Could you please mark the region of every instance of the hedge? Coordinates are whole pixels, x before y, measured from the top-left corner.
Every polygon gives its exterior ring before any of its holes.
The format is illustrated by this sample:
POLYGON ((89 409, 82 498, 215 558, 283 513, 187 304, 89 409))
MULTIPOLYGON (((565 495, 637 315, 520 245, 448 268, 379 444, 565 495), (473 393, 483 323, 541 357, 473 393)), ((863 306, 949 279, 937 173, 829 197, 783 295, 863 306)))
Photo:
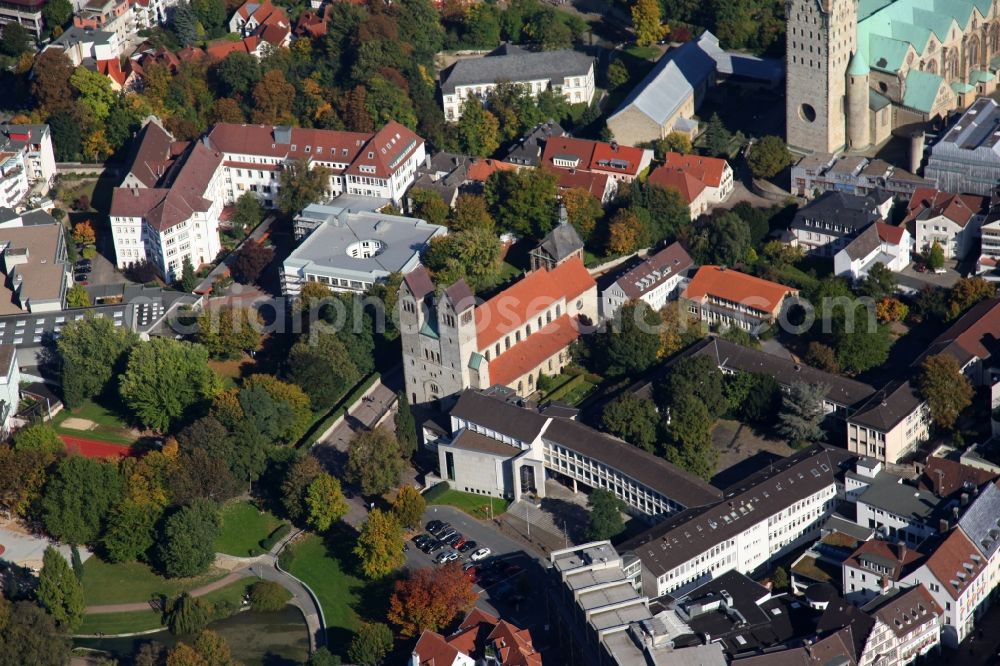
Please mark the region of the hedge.
POLYGON ((266 552, 269 552, 279 541, 287 536, 291 531, 291 527, 289 523, 284 523, 279 526, 268 536, 263 539, 259 542, 260 547, 266 552))

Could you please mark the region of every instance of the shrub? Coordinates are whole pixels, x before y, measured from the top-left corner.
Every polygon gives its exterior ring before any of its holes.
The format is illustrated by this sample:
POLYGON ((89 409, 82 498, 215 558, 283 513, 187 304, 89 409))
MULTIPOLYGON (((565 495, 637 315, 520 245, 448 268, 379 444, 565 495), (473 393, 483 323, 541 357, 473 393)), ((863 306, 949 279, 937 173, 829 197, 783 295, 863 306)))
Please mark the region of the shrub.
POLYGON ((97 255, 97 250, 92 247, 85 247, 82 251, 82 255, 84 259, 93 260, 97 255))
POLYGON ((270 551, 276 544, 287 536, 291 531, 291 526, 287 523, 283 523, 270 534, 259 542, 260 547, 265 551, 270 551))
POLYGON ((276 582, 261 580, 250 586, 249 591, 250 601, 252 609, 258 611, 278 611, 282 609, 291 597, 291 595, 286 589, 276 582))

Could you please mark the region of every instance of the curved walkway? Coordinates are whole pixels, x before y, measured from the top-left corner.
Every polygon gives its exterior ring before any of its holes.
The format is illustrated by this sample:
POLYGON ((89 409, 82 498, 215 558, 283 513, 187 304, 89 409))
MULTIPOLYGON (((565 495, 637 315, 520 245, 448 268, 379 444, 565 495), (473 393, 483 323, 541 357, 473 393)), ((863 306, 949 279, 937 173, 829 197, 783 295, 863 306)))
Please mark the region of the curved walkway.
MULTIPOLYGON (((296 537, 303 532, 299 531, 291 534, 277 544, 267 553, 254 558, 237 558, 219 552, 216 556, 216 564, 241 565, 230 573, 217 581, 189 591, 190 596, 197 597, 205 595, 242 579, 253 577, 278 583, 292 595, 291 603, 300 609, 305 619, 309 635, 311 652, 325 645, 325 627, 321 619, 322 613, 318 601, 299 580, 277 567, 277 555, 296 537)), ((151 610, 150 602, 131 603, 90 606, 85 609, 85 614, 102 614, 126 612, 138 612, 151 610)))

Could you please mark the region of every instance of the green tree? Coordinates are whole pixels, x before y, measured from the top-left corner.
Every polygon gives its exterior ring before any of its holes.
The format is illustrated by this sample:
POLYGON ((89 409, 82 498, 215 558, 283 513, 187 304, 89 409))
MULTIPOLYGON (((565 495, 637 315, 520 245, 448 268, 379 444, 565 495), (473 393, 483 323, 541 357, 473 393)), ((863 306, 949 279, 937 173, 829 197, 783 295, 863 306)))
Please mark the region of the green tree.
POLYGON ((17 58, 29 48, 31 44, 31 37, 27 30, 17 22, 11 22, 4 25, 0 38, 0 54, 17 58))
POLYGON ((927 254, 926 259, 927 266, 933 270, 943 268, 945 259, 944 251, 940 243, 936 239, 927 254))
POLYGON ((341 490, 341 486, 339 481, 327 473, 323 473, 311 482, 306 491, 305 500, 307 511, 307 522, 314 529, 320 532, 326 531, 337 521, 343 518, 349 510, 348 504, 341 490))
POLYGON ((921 365, 918 383, 921 395, 928 401, 932 420, 937 426, 945 430, 952 430, 960 413, 972 403, 974 391, 968 378, 964 374, 957 360, 947 353, 928 356, 921 365))
POLYGON ((615 59, 608 67, 606 76, 609 89, 614 90, 628 83, 630 76, 629 72, 627 68, 620 59, 615 59))
POLYGON ((213 631, 203 630, 197 637, 194 644, 195 650, 207 666, 239 666, 232 658, 231 650, 226 639, 213 631))
POLYGON ((415 187, 410 189, 407 195, 410 201, 411 214, 432 224, 439 225, 444 225, 448 218, 450 211, 449 207, 437 192, 425 188, 415 187))
POLYGON ((474 96, 469 96, 462 105, 462 114, 455 127, 456 138, 460 148, 464 153, 479 157, 489 157, 500 147, 500 130, 498 118, 484 108, 478 98, 474 96))
POLYGON ((365 622, 359 627, 348 648, 347 656, 351 663, 361 666, 379 666, 392 649, 393 645, 393 633, 387 625, 380 623, 371 623, 365 622))
POLYGON ((221 530, 221 523, 216 505, 209 500, 198 499, 167 517, 164 523, 159 540, 157 551, 160 564, 167 577, 186 577, 199 575, 207 571, 214 560, 214 543, 221 530))
POLYGON ((190 502, 199 499, 209 499, 221 502, 232 498, 245 488, 234 476, 226 462, 209 454, 203 449, 182 452, 175 467, 171 471, 169 478, 171 495, 175 502, 180 503, 190 502))
POLYGON ((341 666, 341 661, 340 657, 331 653, 328 648, 324 646, 315 651, 310 657, 307 666, 341 666))
POLYGON ((109 78, 97 72, 79 66, 74 71, 69 82, 78 94, 78 102, 87 109, 95 122, 99 124, 106 120, 116 99, 116 94, 111 88, 109 78))
POLYGON ((782 395, 780 386, 772 376, 762 373, 746 373, 740 372, 735 375, 731 375, 724 378, 725 384, 724 390, 731 413, 735 414, 741 421, 748 423, 764 424, 769 422, 780 408, 782 400, 782 395))
POLYGON ((473 229, 433 238, 427 246, 421 260, 435 275, 438 282, 444 284, 451 284, 460 279, 465 279, 474 290, 481 290, 491 285, 496 279, 500 268, 502 247, 500 241, 494 233, 484 229, 473 229))
POLYGON ((711 156, 722 157, 728 157, 729 144, 732 138, 730 133, 726 128, 721 119, 717 113, 713 113, 706 128, 703 139, 706 152, 711 156))
POLYGON ((792 158, 784 141, 778 136, 768 135, 753 144, 747 155, 747 161, 753 175, 758 178, 769 179, 777 175, 791 163, 792 158))
MULTIPOLYGON (((233 97, 238 95, 244 98, 248 96, 253 87, 262 77, 260 61, 254 56, 247 53, 233 52, 228 55, 215 67, 214 72, 219 94, 225 97, 233 97)), ((237 208, 241 199, 248 196, 256 201, 256 196, 248 191, 237 200, 237 208)))
POLYGON ((254 374, 244 381, 243 386, 238 395, 238 400, 243 410, 246 420, 253 424, 257 430, 273 438, 289 443, 297 441, 305 432, 312 420, 309 398, 297 385, 282 381, 272 375, 254 374), (277 419, 273 422, 268 422, 269 418, 277 419))
POLYGON ((255 610, 268 612, 281 611, 291 598, 291 594, 282 586, 277 582, 261 580, 251 585, 248 590, 250 599, 251 607, 255 610))
POLYGON ((349 444, 346 477, 348 481, 360 487, 362 493, 367 496, 382 495, 397 486, 403 465, 398 443, 393 434, 384 427, 378 427, 373 430, 356 433, 349 444))
POLYGON ((329 333, 315 337, 316 343, 312 344, 303 340, 294 344, 289 352, 286 362, 285 377, 293 383, 301 387, 309 397, 314 410, 324 410, 332 408, 360 378, 360 374, 349 357, 346 349, 338 337, 329 333))
POLYGON ((179 282, 181 290, 189 293, 194 291, 198 284, 198 280, 194 268, 188 255, 185 255, 183 260, 181 277, 179 282))
POLYGON ((71 408, 79 406, 83 401, 100 396, 108 387, 113 376, 123 371, 126 359, 130 351, 139 341, 138 336, 126 327, 116 327, 110 317, 85 317, 83 319, 67 322, 63 327, 55 346, 59 357, 63 401, 71 408))
POLYGON ((396 121, 411 129, 416 129, 417 119, 413 104, 405 89, 381 75, 377 74, 367 81, 367 94, 365 102, 365 107, 368 113, 373 119, 378 128, 391 121, 396 121))
POLYGON ((660 404, 673 405, 686 395, 693 396, 706 407, 712 419, 717 418, 726 412, 729 406, 726 400, 723 385, 723 376, 716 363, 708 356, 689 356, 678 360, 670 366, 669 372, 655 388, 660 404))
POLYGON ((237 199, 231 221, 234 232, 239 239, 243 238, 246 234, 260 223, 263 217, 260 203, 256 196, 250 192, 246 192, 237 199))
POLYGON ((245 350, 256 350, 260 343, 260 328, 262 324, 259 314, 254 309, 227 305, 218 308, 206 307, 202 314, 198 319, 198 330, 196 339, 207 351, 210 357, 224 360, 241 358, 245 350))
POLYGON ((154 504, 143 504, 127 499, 117 504, 110 512, 107 519, 107 524, 102 540, 104 551, 110 562, 129 562, 143 557, 155 543, 156 525, 162 514, 162 509, 154 504))
POLYGON ((415 529, 420 526, 422 517, 426 507, 426 501, 416 489, 409 485, 403 485, 398 491, 392 505, 392 511, 401 525, 406 528, 415 529))
POLYGON ((306 515, 306 494, 313 481, 325 472, 314 456, 306 455, 299 458, 289 466, 283 476, 280 490, 282 505, 290 518, 297 522, 303 521, 306 515))
POLYGON ((589 514, 587 532, 588 538, 595 541, 610 539, 624 531, 624 524, 620 513, 624 510, 624 505, 611 491, 599 488, 593 490, 588 497, 589 514))
POLYGON ((52 425, 38 422, 16 431, 13 437, 13 446, 15 451, 35 451, 50 454, 59 454, 65 450, 65 446, 55 429, 52 425))
MULTIPOLYGON (((59 111, 49 116, 49 124, 52 135, 55 156, 58 161, 74 161, 80 159, 81 152, 82 136, 80 124, 72 115, 64 111, 59 111)), ((54 53, 58 52, 54 49, 44 53, 54 53)))
POLYGON ((691 140, 687 134, 676 132, 669 132, 665 138, 657 142, 657 150, 663 154, 670 153, 689 154, 693 152, 693 148, 691 140))
POLYGON ((191 0, 191 6, 204 29, 207 37, 212 38, 219 37, 227 32, 226 19, 226 7, 223 0, 191 0))
POLYGON ((78 284, 74 284, 66 293, 66 304, 67 308, 85 308, 91 306, 91 301, 86 288, 78 284))
POLYGON ((46 2, 42 9, 42 16, 46 32, 51 33, 56 27, 63 28, 68 24, 73 13, 73 7, 69 0, 51 0, 46 2))
POLYGON ((772 583, 775 590, 782 591, 789 589, 789 579, 787 571, 782 567, 778 566, 776 569, 772 577, 772 583))
POLYGON ((656 0, 637 0, 631 10, 632 21, 636 36, 636 43, 640 46, 649 46, 657 43, 665 35, 665 28, 662 24, 660 3, 656 0))
POLYGON ((698 263, 731 266, 739 265, 746 261, 751 247, 750 229, 744 220, 734 213, 727 211, 720 214, 702 218, 694 226, 688 244, 691 253, 698 263))
POLYGON ((588 242, 596 229, 598 220, 604 215, 604 210, 600 200, 588 190, 583 188, 570 188, 562 193, 561 198, 562 204, 565 208, 568 222, 573 226, 583 241, 588 242))
POLYGON ((67 630, 57 625, 54 618, 32 601, 20 601, 12 604, 0 595, 0 609, 4 619, 0 628, 0 666, 21 666, 27 664, 35 666, 63 666, 70 661, 71 642, 67 630))
POLYGON ((660 329, 663 318, 640 299, 626 303, 619 308, 607 330, 599 341, 605 365, 606 371, 615 376, 634 376, 647 370, 656 362, 660 343, 660 329))
POLYGON ((64 557, 50 545, 44 552, 42 569, 39 575, 37 595, 39 603, 52 615, 58 625, 66 627, 71 631, 77 630, 82 622, 85 608, 83 592, 83 588, 64 557))
POLYGON ((791 385, 790 391, 784 395, 776 426, 777 433, 788 440, 791 445, 796 448, 820 441, 824 436, 822 423, 825 417, 824 401, 828 388, 821 385, 796 382, 791 385))
POLYGON ((889 297, 894 293, 897 283, 894 273, 890 270, 881 262, 876 262, 869 271, 868 275, 864 279, 859 286, 858 291, 863 295, 879 300, 889 297))
POLYGON ((841 369, 848 372, 857 373, 879 366, 887 360, 892 343, 888 328, 877 323, 871 308, 857 302, 853 307, 853 322, 848 312, 833 317, 832 325, 834 329, 833 346, 837 351, 837 362, 841 369))
POLYGON ((996 288, 994 284, 981 277, 969 277, 959 279, 952 287, 949 293, 948 304, 948 319, 954 319, 977 303, 992 298, 996 297, 996 288))
POLYGON ((208 365, 208 352, 203 346, 161 337, 155 337, 134 347, 129 354, 125 372, 120 381, 120 393, 126 406, 145 427, 161 432, 168 431, 182 419, 194 407, 217 393, 220 383, 208 365))
POLYGON ((394 419, 395 433, 402 456, 408 460, 417 450, 417 440, 416 425, 405 391, 399 391, 397 395, 396 412, 394 419))
POLYGON ((363 525, 353 552, 360 559, 362 573, 369 579, 384 578, 405 563, 403 532, 394 515, 377 508, 370 510, 367 519, 363 525))
POLYGON ((670 406, 670 423, 666 426, 670 444, 666 447, 665 456, 668 461, 706 480, 710 479, 714 473, 718 462, 718 453, 713 445, 710 432, 714 420, 705 404, 694 395, 686 394, 678 397, 670 406))
POLYGON ((528 236, 540 239, 550 231, 557 217, 557 178, 555 174, 543 169, 530 169, 522 171, 500 170, 493 173, 487 180, 484 194, 493 216, 501 230, 508 231, 521 236, 528 236))
POLYGON ((186 636, 201 632, 208 624, 211 618, 211 608, 207 602, 184 592, 171 604, 166 614, 168 628, 173 635, 186 636))
POLYGON ((280 187, 278 197, 278 207, 284 214, 294 214, 299 212, 309 204, 321 201, 327 196, 330 189, 330 179, 332 175, 329 169, 319 166, 311 168, 308 161, 300 159, 286 163, 279 176, 280 187))
POLYGON ((175 8, 172 17, 171 28, 177 39, 184 46, 195 46, 200 40, 200 33, 204 31, 201 28, 197 14, 191 6, 191 5, 185 2, 181 2, 175 8))
POLYGON ((605 407, 602 417, 602 429, 625 440, 630 443, 651 453, 655 450, 658 432, 659 415, 654 404, 649 400, 641 398, 630 392, 626 392, 605 407))
POLYGON ((50 475, 41 500, 42 517, 47 531, 61 541, 72 544, 91 544, 97 542, 110 508, 120 499, 123 487, 121 479, 114 465, 79 456, 70 456, 59 461, 50 475))

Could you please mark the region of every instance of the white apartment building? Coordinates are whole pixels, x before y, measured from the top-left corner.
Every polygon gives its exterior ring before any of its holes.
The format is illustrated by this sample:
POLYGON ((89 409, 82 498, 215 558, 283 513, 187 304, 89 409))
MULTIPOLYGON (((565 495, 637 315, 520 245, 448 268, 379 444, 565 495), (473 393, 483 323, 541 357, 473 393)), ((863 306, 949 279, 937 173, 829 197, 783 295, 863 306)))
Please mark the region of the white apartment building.
POLYGON ((61 50, 74 67, 78 67, 86 60, 92 60, 96 61, 118 59, 122 54, 124 46, 127 42, 121 40, 118 33, 90 27, 82 27, 75 25, 70 27, 61 35, 48 44, 44 50, 55 49, 61 50))
POLYGON ((40 39, 44 26, 44 21, 42 15, 42 10, 45 4, 45 0, 1 0, 0 5, 0 26, 12 23, 17 23, 23 26, 36 40, 40 39))
POLYGON ((870 459, 864 459, 857 464, 855 470, 845 474, 845 486, 848 498, 856 503, 856 521, 858 525, 875 530, 877 534, 894 542, 904 542, 913 549, 938 531, 938 509, 945 503, 931 492, 917 488, 905 482, 903 478, 883 470, 883 462, 870 459))
POLYGON ((749 573, 770 560, 818 537, 821 526, 844 495, 842 474, 854 457, 840 449, 814 446, 775 464, 773 468, 750 477, 724 492, 724 499, 704 510, 685 512, 667 520, 618 547, 622 552, 634 554, 642 563, 642 591, 648 596, 657 597, 691 589, 729 570, 749 573))
POLYGON ((245 192, 254 192, 266 207, 275 207, 279 185, 279 174, 284 164, 292 160, 306 160, 311 168, 322 166, 332 171, 328 195, 335 196, 344 193, 387 199, 399 204, 415 177, 417 167, 425 161, 426 152, 424 140, 397 122, 390 122, 374 134, 315 129, 219 123, 207 134, 210 145, 223 154, 223 167, 225 171, 224 192, 227 204, 233 202, 245 192))
POLYGON ((877 263, 881 263, 892 272, 902 271, 910 264, 913 244, 912 237, 905 227, 888 225, 880 222, 875 222, 866 228, 842 249, 834 255, 834 274, 856 280, 864 279, 877 263))
POLYGON ((928 188, 919 188, 912 194, 904 224, 914 226, 916 231, 916 250, 925 252, 936 242, 940 244, 947 259, 962 259, 973 249, 987 212, 988 201, 986 197, 970 194, 955 194, 928 188))
POLYGON ((18 125, 2 124, 0 128, 0 207, 18 208, 34 184, 40 193, 47 193, 56 171, 55 161, 50 131, 48 125, 18 125))
POLYGON ((471 97, 484 102, 492 89, 500 82, 510 82, 521 85, 534 97, 546 90, 551 89, 562 94, 569 103, 591 103, 595 92, 594 63, 593 58, 572 50, 531 52, 515 47, 507 46, 502 54, 459 60, 441 76, 442 104, 446 120, 454 122, 461 118, 464 101, 471 97))
POLYGON ((686 285, 686 274, 693 265, 693 261, 679 242, 675 243, 643 259, 641 263, 628 271, 601 292, 601 318, 612 319, 623 304, 631 300, 641 300, 648 304, 655 312, 665 307, 668 301, 676 300, 686 285))
POLYGON ((136 31, 134 15, 127 0, 90 0, 81 7, 73 18, 74 27, 85 28, 114 33, 117 39, 117 43, 123 47, 128 44, 130 38, 136 31))
POLYGON ((172 152, 175 145, 170 135, 154 119, 144 127, 128 173, 113 194, 110 217, 118 267, 123 268, 129 264, 147 260, 155 265, 165 279, 174 280, 180 275, 186 258, 196 268, 215 259, 221 248, 218 230, 219 218, 224 202, 222 154, 212 150, 203 142, 192 142, 179 154, 172 152))

